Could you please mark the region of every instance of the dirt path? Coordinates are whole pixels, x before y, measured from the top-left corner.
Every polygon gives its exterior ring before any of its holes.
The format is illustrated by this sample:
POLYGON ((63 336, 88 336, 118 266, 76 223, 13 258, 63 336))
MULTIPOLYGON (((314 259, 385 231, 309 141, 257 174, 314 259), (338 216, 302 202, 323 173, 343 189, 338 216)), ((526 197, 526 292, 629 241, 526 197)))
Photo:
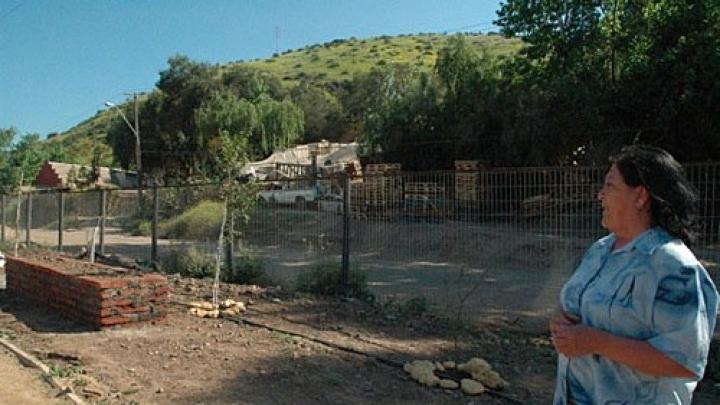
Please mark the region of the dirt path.
POLYGON ((15 356, 4 349, 0 347, 0 391, 0 404, 25 405, 48 405, 69 404, 73 403, 63 399, 55 399, 53 391, 46 382, 42 380, 39 373, 35 370, 26 368, 20 364, 15 356))

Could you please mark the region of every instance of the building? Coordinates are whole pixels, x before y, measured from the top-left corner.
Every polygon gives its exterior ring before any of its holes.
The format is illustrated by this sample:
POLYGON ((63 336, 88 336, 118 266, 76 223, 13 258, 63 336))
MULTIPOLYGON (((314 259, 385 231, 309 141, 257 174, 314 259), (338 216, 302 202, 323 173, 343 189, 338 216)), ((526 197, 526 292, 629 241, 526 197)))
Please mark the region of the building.
POLYGON ((288 179, 307 176, 310 168, 316 165, 318 171, 322 174, 326 175, 339 172, 343 172, 348 164, 356 164, 359 168, 358 149, 358 143, 333 143, 325 141, 301 145, 273 153, 270 157, 263 160, 246 164, 241 170, 241 174, 260 180, 267 180, 288 179))
POLYGON ((99 167, 98 179, 91 184, 92 167, 74 164, 46 161, 40 169, 35 179, 34 183, 37 188, 70 189, 85 188, 137 188, 137 172, 105 167, 99 167))

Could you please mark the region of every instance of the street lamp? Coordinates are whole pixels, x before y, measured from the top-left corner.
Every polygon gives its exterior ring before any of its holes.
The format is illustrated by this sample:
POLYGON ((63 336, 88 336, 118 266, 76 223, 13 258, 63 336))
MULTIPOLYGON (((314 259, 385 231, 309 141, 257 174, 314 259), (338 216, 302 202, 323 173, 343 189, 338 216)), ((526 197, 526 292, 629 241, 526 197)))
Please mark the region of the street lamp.
POLYGON ((142 209, 144 205, 142 193, 143 175, 141 161, 141 153, 140 136, 139 119, 137 97, 138 93, 133 93, 134 107, 134 120, 136 124, 132 125, 122 110, 115 103, 108 101, 105 102, 105 106, 116 109, 135 137, 135 152, 137 173, 138 189, 138 199, 139 207, 142 209))

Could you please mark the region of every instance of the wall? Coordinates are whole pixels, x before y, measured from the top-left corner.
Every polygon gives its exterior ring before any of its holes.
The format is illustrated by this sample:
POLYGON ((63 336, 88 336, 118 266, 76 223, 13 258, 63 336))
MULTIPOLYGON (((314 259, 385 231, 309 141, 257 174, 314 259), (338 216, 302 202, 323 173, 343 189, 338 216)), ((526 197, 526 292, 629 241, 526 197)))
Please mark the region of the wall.
MULTIPOLYGON (((100 275, 87 276, 75 275, 63 270, 30 259, 8 256, 6 266, 6 280, 8 293, 58 311, 61 315, 96 329, 120 325, 127 325, 139 322, 156 322, 164 320, 167 312, 166 303, 169 289, 166 276, 157 274, 112 276, 100 275)), ((99 270, 108 267, 97 264, 99 270)))

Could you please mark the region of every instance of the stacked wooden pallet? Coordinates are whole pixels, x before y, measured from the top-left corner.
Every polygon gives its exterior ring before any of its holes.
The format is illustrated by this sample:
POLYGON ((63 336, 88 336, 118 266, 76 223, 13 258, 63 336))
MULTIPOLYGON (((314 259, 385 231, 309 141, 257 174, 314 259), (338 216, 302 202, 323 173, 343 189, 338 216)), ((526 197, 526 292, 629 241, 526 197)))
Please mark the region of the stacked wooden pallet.
POLYGON ((462 202, 475 201, 479 200, 480 190, 480 175, 479 171, 486 166, 477 160, 455 160, 455 199, 462 202))
POLYGON ((363 181, 362 176, 362 169, 360 163, 357 161, 353 161, 351 162, 347 162, 345 166, 345 170, 347 175, 351 177, 351 182, 355 183, 363 181))
POLYGON ((366 165, 364 173, 365 193, 366 200, 370 206, 385 207, 399 204, 402 194, 402 179, 400 175, 401 165, 398 163, 388 163, 384 164, 370 164, 366 165))
POLYGON ((350 205, 351 209, 352 217, 358 219, 366 219, 368 216, 368 207, 365 196, 365 183, 359 182, 355 182, 351 184, 350 191, 350 205))
POLYGON ((352 184, 351 191, 351 206, 354 218, 383 217, 395 215, 398 208, 401 204, 402 190, 402 179, 400 175, 401 166, 398 162, 389 164, 370 164, 366 165, 361 182, 357 181, 352 184))

